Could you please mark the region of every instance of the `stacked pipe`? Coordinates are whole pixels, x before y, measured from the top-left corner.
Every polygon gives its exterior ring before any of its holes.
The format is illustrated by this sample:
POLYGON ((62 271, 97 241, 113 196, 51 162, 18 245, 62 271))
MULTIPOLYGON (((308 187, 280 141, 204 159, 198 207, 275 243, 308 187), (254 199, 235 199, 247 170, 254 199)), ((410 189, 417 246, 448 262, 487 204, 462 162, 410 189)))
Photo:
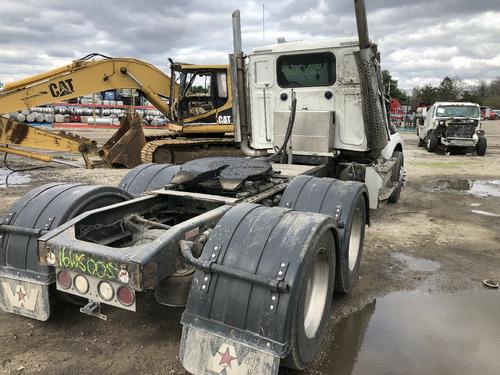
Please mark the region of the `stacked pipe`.
MULTIPOLYGON (((18 122, 35 123, 50 123, 54 122, 58 123, 79 122, 91 124, 96 124, 119 125, 121 118, 125 116, 126 109, 122 108, 98 108, 71 106, 57 105, 53 107, 35 107, 16 112, 9 113, 9 118, 18 122), (94 110, 95 112, 95 121, 94 118, 94 110)), ((155 109, 135 109, 142 117, 144 122, 149 125, 159 126, 167 123, 167 119, 163 116, 161 112, 155 109)))

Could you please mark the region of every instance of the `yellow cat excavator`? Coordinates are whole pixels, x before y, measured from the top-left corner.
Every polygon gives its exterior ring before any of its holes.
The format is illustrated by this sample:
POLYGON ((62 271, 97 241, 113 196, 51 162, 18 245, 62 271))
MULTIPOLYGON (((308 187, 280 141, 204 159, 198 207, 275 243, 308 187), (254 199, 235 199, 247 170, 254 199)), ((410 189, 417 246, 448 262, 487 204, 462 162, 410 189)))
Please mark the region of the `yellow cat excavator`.
POLYGON ((44 154, 16 148, 22 146, 54 151, 80 152, 83 156, 87 167, 93 166, 88 155, 97 154, 110 166, 117 165, 131 168, 144 162, 174 163, 189 160, 195 154, 205 156, 214 152, 220 155, 235 154, 234 137, 225 135, 235 132, 232 122, 232 98, 229 65, 196 65, 170 62, 170 77, 149 63, 134 58, 112 58, 98 54, 91 54, 68 65, 6 84, 0 92, 0 115, 28 108, 54 103, 98 92, 124 88, 137 90, 170 121, 168 125, 169 134, 146 138, 142 129, 142 119, 138 114, 130 113, 123 119, 117 131, 100 149, 94 141, 63 132, 58 134, 0 117, 0 151, 47 161, 59 161, 44 154))

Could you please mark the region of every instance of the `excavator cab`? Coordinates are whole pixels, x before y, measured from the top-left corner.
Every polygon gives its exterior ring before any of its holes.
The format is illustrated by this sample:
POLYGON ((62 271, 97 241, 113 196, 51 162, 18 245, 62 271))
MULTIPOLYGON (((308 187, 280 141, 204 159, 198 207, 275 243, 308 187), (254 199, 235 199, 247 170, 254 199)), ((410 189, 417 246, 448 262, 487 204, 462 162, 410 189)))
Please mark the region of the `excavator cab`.
POLYGON ((176 63, 171 62, 171 85, 179 85, 178 97, 172 99, 170 129, 185 134, 222 134, 235 131, 232 122, 232 105, 228 65, 196 65, 176 63))

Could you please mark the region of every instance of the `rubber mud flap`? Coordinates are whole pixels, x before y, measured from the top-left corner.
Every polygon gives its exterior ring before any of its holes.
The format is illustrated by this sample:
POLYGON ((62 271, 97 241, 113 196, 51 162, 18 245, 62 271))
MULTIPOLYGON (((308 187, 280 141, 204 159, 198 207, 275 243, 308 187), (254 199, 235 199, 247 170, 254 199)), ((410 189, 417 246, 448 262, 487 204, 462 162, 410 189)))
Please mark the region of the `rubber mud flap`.
POLYGON ((0 308, 5 312, 17 314, 43 321, 47 320, 50 315, 50 309, 49 288, 44 282, 38 283, 34 281, 30 281, 0 276, 0 308))
POLYGON ((277 374, 277 361, 295 353, 301 357, 301 366, 307 366, 318 351, 325 324, 329 317, 335 279, 335 254, 338 244, 338 230, 335 221, 332 217, 316 213, 300 212, 278 207, 267 207, 254 204, 242 203, 229 210, 216 225, 203 249, 197 264, 186 308, 182 316, 183 334, 180 350, 180 359, 186 369, 194 374, 216 373, 241 374, 232 369, 249 369, 248 374, 277 374), (318 254, 324 255, 324 270, 319 278, 322 292, 315 293, 319 298, 304 298, 307 284, 315 273, 318 254), (303 312, 315 311, 313 319, 306 318, 303 312), (262 372, 253 370, 256 365, 262 368, 262 372), (305 329, 309 336, 302 340, 305 329), (307 309, 301 308, 300 303, 307 305, 307 309), (312 310, 312 302, 319 302, 312 310), (213 364, 216 369, 209 369, 213 364))
POLYGON ((329 178, 321 178, 310 176, 299 176, 294 178, 285 190, 280 200, 279 206, 305 212, 313 212, 331 216, 338 221, 340 249, 337 255, 337 279, 334 290, 348 294, 357 278, 362 255, 365 228, 364 223, 369 224, 368 193, 366 185, 360 182, 352 181, 345 181, 329 178), (352 261, 354 254, 356 258, 352 261))
POLYGON ((239 342, 220 336, 215 335, 198 329, 185 326, 182 333, 181 345, 180 352, 182 356, 181 360, 186 370, 193 374, 215 374, 238 375, 263 374, 276 374, 279 368, 280 358, 270 353, 256 349, 239 342))
MULTIPOLYGON (((38 239, 36 235, 2 232, 0 226, 0 275, 2 284, 0 288, 1 307, 4 311, 11 312, 41 320, 46 320, 50 314, 49 295, 49 285, 55 282, 54 267, 38 264, 38 239), (35 305, 32 309, 35 293, 37 297, 35 305), (16 300, 12 297, 14 293, 16 300)), ((116 187, 75 184, 47 184, 34 189, 19 199, 10 207, 7 215, 2 218, 1 222, 16 227, 49 231, 86 211, 121 202, 130 199, 131 195, 116 187)))
POLYGON ((166 185, 169 184, 173 177, 180 170, 180 165, 160 164, 149 163, 140 165, 130 170, 122 179, 118 186, 120 188, 135 196, 139 196, 145 192, 162 188, 166 185))

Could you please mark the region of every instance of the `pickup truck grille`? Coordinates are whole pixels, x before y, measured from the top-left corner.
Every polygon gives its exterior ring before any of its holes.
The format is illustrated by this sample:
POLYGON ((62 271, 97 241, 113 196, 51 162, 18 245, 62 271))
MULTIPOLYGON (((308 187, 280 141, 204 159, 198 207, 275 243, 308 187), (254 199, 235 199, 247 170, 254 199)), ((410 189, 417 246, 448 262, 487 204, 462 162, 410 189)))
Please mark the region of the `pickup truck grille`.
POLYGON ((472 138, 475 132, 475 127, 476 127, 475 123, 449 123, 447 124, 446 133, 446 137, 468 138, 472 138))

